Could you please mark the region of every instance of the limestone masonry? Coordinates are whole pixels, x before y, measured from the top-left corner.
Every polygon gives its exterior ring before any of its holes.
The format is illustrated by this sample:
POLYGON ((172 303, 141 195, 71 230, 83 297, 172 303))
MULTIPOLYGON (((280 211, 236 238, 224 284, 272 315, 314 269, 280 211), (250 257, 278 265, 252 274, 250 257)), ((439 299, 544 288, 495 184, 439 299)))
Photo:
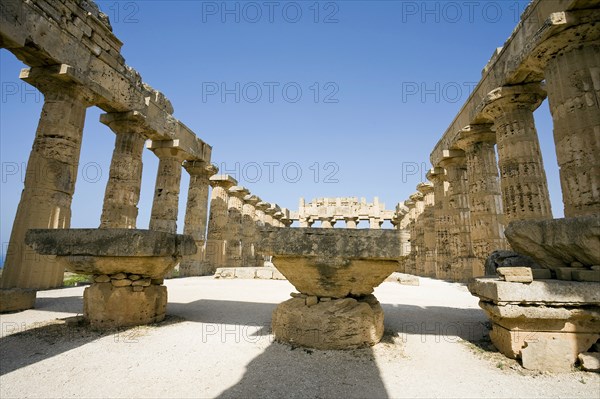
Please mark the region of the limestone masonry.
POLYGON ((372 202, 354 197, 300 199, 298 210, 290 210, 259 197, 211 164, 212 148, 173 115, 173 105, 163 94, 145 83, 137 71, 124 63, 119 39, 113 34, 108 17, 90 0, 14 0, 0 6, 0 45, 26 64, 19 77, 43 93, 44 102, 9 243, 0 286, 0 312, 21 311, 35 307, 36 291, 63 286, 64 270, 90 276, 91 285, 85 289, 82 313, 92 328, 111 329, 160 322, 169 311, 165 278, 210 275, 220 278, 286 279, 298 289, 272 313, 272 328, 277 341, 320 349, 345 349, 378 344, 384 332, 384 311, 372 292, 383 280, 419 285, 418 276, 465 283, 491 321, 491 341, 505 356, 519 359, 528 370, 569 371, 575 364, 585 369, 599 369, 600 318, 600 0, 532 0, 508 40, 495 51, 482 72, 480 81, 430 153, 431 168, 414 193, 388 211, 376 196, 372 202), (71 204, 74 193, 87 108, 96 106, 103 110, 100 120, 116 137, 98 228, 71 229, 71 204), (533 113, 547 98, 552 116, 565 219, 553 219, 545 170, 533 113), (149 229, 140 229, 137 223, 144 150, 149 150, 159 159, 149 229), (182 234, 177 234, 179 198, 183 169, 190 177, 182 234), (380 228, 389 220, 394 229, 380 228), (35 170, 47 171, 42 178, 35 170))

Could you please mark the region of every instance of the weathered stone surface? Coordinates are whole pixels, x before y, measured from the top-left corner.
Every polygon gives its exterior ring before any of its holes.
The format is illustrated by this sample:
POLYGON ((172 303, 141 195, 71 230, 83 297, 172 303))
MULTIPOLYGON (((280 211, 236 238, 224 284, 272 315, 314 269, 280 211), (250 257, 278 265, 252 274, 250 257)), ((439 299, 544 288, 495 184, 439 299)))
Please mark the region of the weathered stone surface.
POLYGON ((321 297, 343 298, 349 295, 367 295, 388 276, 398 268, 397 259, 400 253, 400 243, 396 231, 388 230, 315 229, 307 228, 283 229, 264 229, 261 234, 262 238, 258 245, 258 251, 274 254, 273 261, 277 268, 300 292, 321 297))
POLYGON ((544 332, 535 332, 533 337, 525 340, 524 345, 521 350, 521 358, 523 367, 527 369, 548 371, 555 372, 570 372, 576 360, 579 353, 591 344, 600 335, 584 334, 576 334, 564 333, 556 334, 544 332))
POLYGON ((552 271, 548 269, 531 269, 532 271, 533 278, 536 280, 551 279, 552 277, 552 271))
POLYGON ((128 279, 113 279, 112 281, 111 279, 111 284, 115 287, 125 287, 130 286, 132 285, 132 281, 128 279))
POLYGON ((600 371, 600 353, 596 352, 585 352, 578 355, 579 360, 583 369, 589 371, 600 371))
POLYGON ((128 278, 126 273, 119 272, 121 273, 117 273, 110 276, 111 279, 116 280, 120 280, 128 278))
POLYGON ((600 263, 600 214, 573 218, 568 218, 538 221, 527 221, 510 223, 505 232, 507 238, 513 249, 518 252, 529 256, 541 265, 554 269, 570 266, 572 262, 580 262, 584 265, 596 265, 600 263))
POLYGON ((20 311, 34 308, 36 299, 36 290, 15 288, 11 289, 0 289, 0 313, 9 312, 20 311))
POLYGON ((58 229, 54 230, 34 229, 28 232, 26 242, 34 248, 37 253, 62 256, 117 256, 122 257, 159 256, 181 256, 195 253, 196 247, 192 237, 151 230, 119 229, 58 229))
POLYGON ((508 282, 529 283, 533 281, 533 275, 530 267, 502 267, 495 270, 502 280, 503 279, 508 282))
POLYGON ((383 311, 377 300, 370 304, 365 300, 349 298, 320 302, 310 307, 305 304, 305 298, 292 298, 279 305, 273 312, 272 329, 276 339, 291 344, 320 349, 347 349, 373 345, 380 341, 383 334, 383 311))
POLYGON ((555 304, 566 305, 570 304, 579 305, 600 305, 600 292, 597 283, 564 281, 555 280, 535 281, 528 285, 510 283, 493 278, 478 278, 468 285, 469 291, 483 300, 498 303, 535 304, 555 304))
POLYGON ((165 286, 152 285, 138 292, 133 291, 132 287, 114 287, 110 284, 94 284, 84 290, 84 316, 90 323, 93 328, 104 329, 120 328, 157 322, 162 321, 165 316, 167 300, 167 290, 165 286))
POLYGON ((540 266, 534 260, 527 256, 519 254, 515 252, 507 250, 495 250, 487 258, 485 262, 485 272, 486 276, 492 276, 496 275, 496 269, 500 267, 529 267, 533 269, 540 268, 540 266))
POLYGON ((61 230, 29 230, 27 237, 28 241, 39 253, 57 255, 57 260, 65 265, 66 270, 81 274, 96 275, 107 274, 112 276, 121 273, 123 278, 128 274, 137 274, 149 276, 153 278, 161 278, 178 263, 183 255, 193 253, 196 249, 193 238, 189 236, 172 234, 163 232, 148 230, 116 229, 65 229, 61 230))
POLYGON ((577 281, 600 282, 600 270, 592 270, 578 269, 572 271, 572 279, 576 281, 577 281))
POLYGON ((151 279, 149 278, 144 278, 142 279, 136 280, 132 282, 132 286, 139 286, 146 287, 151 285, 151 279))
POLYGON ((319 301, 318 297, 314 296, 309 296, 305 298, 305 303, 308 307, 316 305, 319 301))
POLYGON ((99 275, 94 278, 94 282, 99 283, 106 283, 110 282, 111 279, 110 276, 103 274, 105 275, 99 275))

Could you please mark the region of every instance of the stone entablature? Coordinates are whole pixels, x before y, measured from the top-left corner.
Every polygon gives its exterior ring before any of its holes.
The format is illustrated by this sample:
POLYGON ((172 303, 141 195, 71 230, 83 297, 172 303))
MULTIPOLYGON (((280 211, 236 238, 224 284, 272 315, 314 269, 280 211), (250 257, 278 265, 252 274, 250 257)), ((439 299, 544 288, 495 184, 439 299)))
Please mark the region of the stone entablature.
POLYGON ((345 222, 347 228, 356 228, 356 224, 362 220, 369 221, 370 228, 378 229, 384 221, 393 221, 395 212, 392 210, 386 210, 384 203, 379 202, 378 197, 375 197, 372 203, 368 203, 365 198, 358 199, 357 197, 339 197, 337 198, 317 198, 308 203, 302 197, 299 201, 299 207, 297 212, 291 212, 289 219, 296 220, 300 222, 301 227, 310 227, 315 221, 321 221, 322 227, 327 228, 332 227, 337 222, 345 222))

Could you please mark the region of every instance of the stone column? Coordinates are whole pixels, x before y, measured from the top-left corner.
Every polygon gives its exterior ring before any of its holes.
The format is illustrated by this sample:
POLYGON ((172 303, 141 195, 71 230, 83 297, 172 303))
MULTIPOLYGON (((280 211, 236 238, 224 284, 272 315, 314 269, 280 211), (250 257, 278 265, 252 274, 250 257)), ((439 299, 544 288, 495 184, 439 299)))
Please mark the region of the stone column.
POLYGON ((230 267, 242 267, 242 239, 244 235, 242 228, 242 212, 244 204, 244 198, 250 193, 246 188, 239 186, 234 186, 229 188, 228 211, 228 221, 225 227, 225 231, 227 266, 230 267))
POLYGON ((427 177, 434 185, 434 220, 436 240, 435 262, 436 266, 435 277, 439 279, 451 279, 450 244, 450 230, 452 223, 452 217, 450 211, 447 190, 448 185, 444 168, 440 167, 434 167, 427 173, 427 177))
POLYGON ((205 247, 208 212, 209 178, 218 172, 218 168, 204 161, 185 161, 183 166, 190 176, 186 208, 185 221, 183 233, 192 236, 196 243, 198 250, 196 254, 184 257, 180 265, 180 277, 209 275, 210 271, 207 267, 205 260, 205 247))
POLYGON ((415 204, 413 211, 414 224, 412 224, 413 230, 411 236, 411 243, 413 244, 414 262, 414 274, 420 276, 424 276, 425 264, 424 230, 423 215, 425 207, 424 198, 423 194, 419 192, 416 192, 409 197, 415 204))
POLYGON ((263 219, 265 228, 266 227, 276 227, 275 224, 273 216, 275 212, 276 212, 274 208, 272 208, 270 203, 266 202, 260 202, 256 205, 264 212, 264 217, 263 219))
POLYGON ((290 218, 290 213, 289 209, 285 208, 282 208, 281 211, 282 215, 280 219, 280 222, 282 226, 287 228, 291 226, 293 224, 293 220, 291 219, 290 218))
POLYGON ((369 228, 372 229, 380 229, 382 224, 383 224, 383 220, 382 222, 379 217, 371 216, 369 218, 369 228))
POLYGON ((237 184, 237 181, 232 177, 228 175, 215 175, 209 178, 209 183, 212 187, 207 235, 206 258, 207 267, 210 273, 214 273, 217 268, 226 266, 226 226, 228 222, 228 213, 229 189, 237 184))
POLYGON ((407 254, 405 259, 404 264, 405 273, 412 274, 416 274, 416 269, 415 262, 417 250, 416 245, 416 230, 415 226, 416 222, 416 203, 413 199, 404 200, 404 204, 408 210, 407 219, 407 223, 406 228, 410 235, 409 241, 410 245, 410 250, 407 254))
POLYGON ((494 121, 499 162, 501 190, 506 224, 514 220, 535 220, 552 218, 547 182, 537 133, 533 116, 533 112, 544 99, 546 94, 541 85, 536 83, 527 85, 502 87, 490 92, 484 102, 483 112, 494 121))
POLYGON ((138 205, 140 194, 143 167, 142 156, 146 139, 145 134, 147 130, 145 116, 137 111, 102 114, 99 120, 108 126, 116 134, 115 145, 111 162, 109 176, 105 192, 100 228, 122 228, 135 229, 138 212, 138 205))
POLYGON ((28 162, 24 186, 13 224, 1 281, 1 288, 14 288, 45 289, 63 287, 64 266, 55 261, 55 256, 37 255, 24 241, 26 233, 29 229, 56 229, 69 228, 71 219, 71 206, 77 175, 86 109, 92 102, 89 94, 72 79, 72 68, 66 65, 60 65, 55 67, 26 69, 21 72, 21 78, 39 89, 44 95, 44 102, 35 138, 28 162))
POLYGON ((321 217, 319 218, 321 221, 321 228, 333 228, 335 223, 335 220, 331 217, 321 217))
POLYGON ((582 43, 578 40, 564 40, 565 47, 548 60, 544 71, 547 86, 549 103, 554 125, 554 138, 560 175, 565 217, 600 214, 600 208, 600 43, 582 43))
POLYGON ((463 151, 445 151, 444 157, 440 163, 446 170, 447 177, 449 184, 448 196, 449 202, 449 210, 452 217, 452 222, 450 230, 450 248, 452 281, 466 281, 473 277, 474 261, 471 242, 470 225, 467 172, 466 167, 466 159, 463 151))
POLYGON ((300 227, 305 228, 313 226, 308 217, 304 217, 306 218, 301 218, 299 221, 300 227))
POLYGON ((166 141, 152 141, 148 143, 148 147, 159 159, 159 163, 155 187, 154 197, 149 226, 149 230, 156 230, 175 234, 177 231, 177 222, 182 164, 187 155, 179 146, 178 140, 170 140, 166 141))
POLYGON ((346 228, 351 229, 356 229, 357 227, 358 217, 345 217, 344 219, 346 223, 346 228))
MULTIPOLYGON (((265 211, 270 208, 270 203, 262 201, 258 196, 258 201, 255 206, 256 211, 255 212, 255 219, 257 228, 271 227, 265 223, 267 216, 265 211)), ((265 263, 265 258, 268 258, 268 256, 262 254, 256 253, 256 265, 259 267, 263 267, 265 263)))
POLYGON ((242 209, 242 230, 243 234, 242 241, 242 266, 251 267, 257 266, 257 256, 255 250, 255 243, 257 239, 258 229, 257 231, 256 214, 257 211, 256 206, 260 199, 255 195, 248 194, 244 197, 244 201, 242 209))
POLYGON ((470 125, 462 130, 455 145, 464 150, 466 156, 467 170, 467 177, 469 188, 469 201, 471 238, 474 256, 478 259, 474 271, 474 277, 484 276, 484 265, 487 258, 494 250, 509 249, 508 243, 504 237, 503 213, 502 202, 496 155, 494 148, 496 137, 489 124, 482 124, 478 125, 470 125))
POLYGON ((436 271, 436 252, 435 254, 436 246, 435 217, 434 212, 434 188, 432 183, 422 183, 417 186, 417 190, 423 195, 424 209, 421 216, 423 233, 423 238, 422 243, 424 254, 424 260, 423 275, 427 277, 435 277, 436 271))

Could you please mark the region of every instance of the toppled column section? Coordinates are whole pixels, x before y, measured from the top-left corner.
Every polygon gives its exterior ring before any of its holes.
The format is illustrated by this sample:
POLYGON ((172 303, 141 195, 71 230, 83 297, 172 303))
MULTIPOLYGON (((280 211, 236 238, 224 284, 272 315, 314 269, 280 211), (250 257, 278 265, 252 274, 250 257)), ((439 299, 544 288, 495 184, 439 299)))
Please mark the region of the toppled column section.
POLYGON ((273 312, 272 329, 277 340, 303 346, 321 349, 345 349, 373 345, 380 341, 383 334, 383 311, 377 299, 372 295, 373 289, 398 268, 397 260, 400 254, 400 241, 396 230, 317 229, 305 228, 272 228, 262 230, 262 239, 257 245, 260 252, 273 254, 274 265, 300 292, 292 294, 292 298, 279 305, 273 312))

